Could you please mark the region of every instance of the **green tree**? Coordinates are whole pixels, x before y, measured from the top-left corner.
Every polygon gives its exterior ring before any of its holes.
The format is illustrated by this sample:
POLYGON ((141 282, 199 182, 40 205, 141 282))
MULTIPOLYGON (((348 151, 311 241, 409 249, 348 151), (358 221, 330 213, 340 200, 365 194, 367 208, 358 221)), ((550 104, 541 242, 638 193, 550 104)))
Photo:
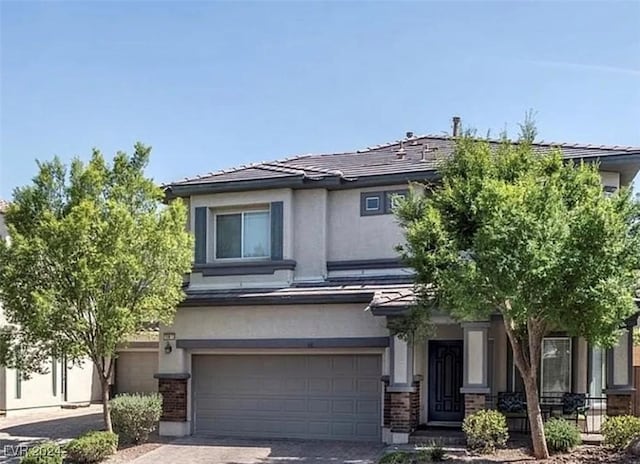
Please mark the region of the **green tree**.
POLYGON ((108 406, 109 382, 113 369, 117 346, 154 322, 171 323, 176 306, 184 297, 182 289, 183 275, 190 270, 192 258, 192 239, 186 229, 187 210, 179 199, 163 206, 163 191, 142 173, 148 163, 150 148, 136 143, 134 155, 118 152, 110 166, 96 149, 87 164, 75 158, 69 169, 56 158, 50 162, 38 163, 39 171, 31 185, 16 189, 6 217, 10 240, 0 244, 0 296, 8 324, 2 330, 0 341, 0 363, 19 369, 25 375, 46 372, 51 358, 65 357, 72 363, 92 362, 100 377, 105 427, 111 432, 112 428, 108 406))
POLYGON ((569 335, 585 337, 591 343, 609 347, 616 342, 623 322, 636 312, 633 291, 639 260, 638 207, 631 199, 629 190, 624 189, 609 198, 604 196, 597 165, 563 161, 560 150, 543 153, 536 152, 532 143, 536 128, 527 121, 517 144, 504 139, 496 146, 466 133, 457 140, 453 155, 441 164, 442 185, 425 187, 426 194, 414 192, 396 210, 407 241, 399 250, 416 272, 418 303, 405 324, 399 324, 396 329, 402 336, 428 324, 431 307, 443 309, 458 320, 484 319, 495 312, 500 314, 514 354, 514 360, 524 382, 534 454, 538 459, 548 456, 539 404, 537 379, 543 337, 551 331, 566 331, 569 335))

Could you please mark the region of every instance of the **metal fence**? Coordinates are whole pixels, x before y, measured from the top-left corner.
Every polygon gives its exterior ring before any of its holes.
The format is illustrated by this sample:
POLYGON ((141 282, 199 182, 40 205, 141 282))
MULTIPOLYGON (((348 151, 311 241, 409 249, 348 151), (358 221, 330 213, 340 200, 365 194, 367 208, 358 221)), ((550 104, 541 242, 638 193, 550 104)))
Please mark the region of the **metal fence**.
MULTIPOLYGON (((554 417, 563 417, 570 421, 575 421, 580 430, 586 433, 599 433, 602 424, 606 416, 606 396, 587 396, 585 400, 585 408, 581 413, 569 415, 564 415, 562 408, 562 398, 559 396, 542 396, 540 399, 540 406, 544 421, 554 417)), ((510 429, 516 431, 528 431, 528 419, 525 411, 522 415, 512 414, 507 416, 510 429)), ((486 409, 497 409, 497 396, 493 395, 486 395, 486 409)))

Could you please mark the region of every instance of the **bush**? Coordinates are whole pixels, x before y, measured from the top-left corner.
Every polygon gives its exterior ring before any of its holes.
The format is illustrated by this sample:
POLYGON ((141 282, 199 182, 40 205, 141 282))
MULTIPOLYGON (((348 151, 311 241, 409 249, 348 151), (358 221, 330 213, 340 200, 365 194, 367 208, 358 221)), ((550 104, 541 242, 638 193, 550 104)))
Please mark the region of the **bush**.
POLYGON ((579 429, 573 424, 561 418, 553 418, 546 422, 544 427, 547 446, 550 452, 568 452, 580 444, 581 444, 581 437, 579 429))
POLYGON ((157 424, 160 418, 162 410, 162 398, 158 393, 145 395, 141 394, 127 394, 119 395, 110 402, 111 414, 114 431, 118 434, 123 442, 132 443, 140 443, 148 440, 149 433, 155 430, 157 424))
POLYGON ((431 444, 428 448, 419 450, 416 455, 416 460, 418 464, 428 463, 435 462, 440 462, 444 460, 446 454, 442 446, 435 444, 431 444))
POLYGON ((480 410, 464 418, 462 429, 466 436, 467 444, 467 448, 471 450, 483 453, 493 453, 497 447, 504 447, 509 437, 506 419, 504 415, 497 411, 489 410, 480 410))
POLYGON ((64 452, 60 446, 53 442, 46 442, 30 448, 20 461, 21 464, 63 464, 64 452))
POLYGON ((117 450, 118 442, 118 436, 114 433, 103 431, 93 431, 86 434, 69 442, 66 447, 67 459, 74 463, 85 464, 98 462, 113 454, 117 450))
POLYGON ((636 437, 640 436, 640 418, 634 416, 627 415, 623 416, 608 417, 603 424, 601 428, 601 432, 604 438, 604 444, 620 449, 624 448, 636 437))
POLYGON ((397 451, 386 454, 379 460, 379 464, 412 464, 413 460, 411 453, 406 452, 402 451, 397 451))

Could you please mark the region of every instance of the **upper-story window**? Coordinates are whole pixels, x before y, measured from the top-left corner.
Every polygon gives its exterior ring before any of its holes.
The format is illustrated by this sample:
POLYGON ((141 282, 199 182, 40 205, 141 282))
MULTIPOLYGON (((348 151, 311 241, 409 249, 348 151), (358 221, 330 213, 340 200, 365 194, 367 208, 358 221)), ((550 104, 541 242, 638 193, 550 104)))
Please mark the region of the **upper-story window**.
POLYGON ((404 190, 389 190, 391 191, 361 192, 360 211, 360 216, 367 216, 387 214, 391 214, 398 200, 406 197, 408 191, 404 190))
POLYGON ((215 214, 215 259, 225 259, 266 258, 270 257, 270 214, 268 210, 245 211, 215 214))

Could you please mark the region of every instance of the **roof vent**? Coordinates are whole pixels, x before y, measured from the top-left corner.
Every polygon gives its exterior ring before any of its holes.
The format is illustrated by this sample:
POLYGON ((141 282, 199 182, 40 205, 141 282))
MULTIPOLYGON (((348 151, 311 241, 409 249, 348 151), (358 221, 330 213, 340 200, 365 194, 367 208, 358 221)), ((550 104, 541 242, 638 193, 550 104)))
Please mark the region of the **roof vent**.
POLYGON ((406 153, 405 149, 404 148, 404 143, 402 140, 400 143, 400 147, 396 152, 396 158, 400 160, 403 159, 405 159, 406 153))
POLYGON ((414 132, 412 131, 407 131, 406 134, 406 138, 409 139, 413 138, 414 136, 414 132))

